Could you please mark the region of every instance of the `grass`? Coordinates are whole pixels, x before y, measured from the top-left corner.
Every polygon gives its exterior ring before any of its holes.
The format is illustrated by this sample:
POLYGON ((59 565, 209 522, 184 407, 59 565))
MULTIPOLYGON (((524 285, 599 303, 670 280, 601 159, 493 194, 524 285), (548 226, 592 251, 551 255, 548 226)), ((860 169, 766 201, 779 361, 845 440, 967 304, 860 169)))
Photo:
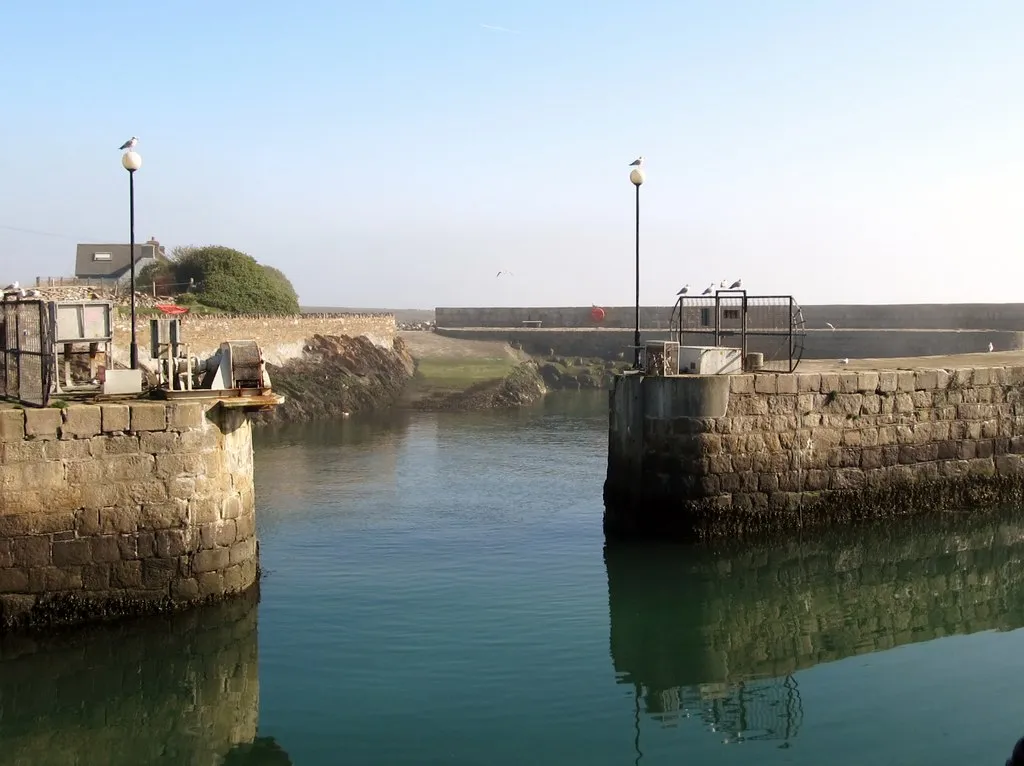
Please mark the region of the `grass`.
POLYGON ((517 363, 512 358, 430 358, 419 360, 417 364, 416 377, 422 388, 440 390, 463 390, 477 383, 505 378, 517 363))

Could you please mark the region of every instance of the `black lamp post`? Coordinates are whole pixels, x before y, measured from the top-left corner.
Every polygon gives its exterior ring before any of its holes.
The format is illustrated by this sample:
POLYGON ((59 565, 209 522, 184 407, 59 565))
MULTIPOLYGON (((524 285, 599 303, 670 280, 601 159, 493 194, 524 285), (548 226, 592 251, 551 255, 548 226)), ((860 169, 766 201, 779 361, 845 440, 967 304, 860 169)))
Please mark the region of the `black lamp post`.
POLYGON ((138 350, 136 324, 136 274, 135 240, 134 213, 134 174, 142 166, 142 157, 130 147, 123 155, 122 163, 129 175, 130 252, 130 288, 131 326, 130 365, 131 369, 138 369, 138 350))
POLYGON ((630 171, 630 181, 634 184, 636 192, 635 267, 635 324, 634 347, 634 369, 640 369, 640 248, 639 244, 640 226, 640 188, 646 178, 643 169, 638 165, 630 171))

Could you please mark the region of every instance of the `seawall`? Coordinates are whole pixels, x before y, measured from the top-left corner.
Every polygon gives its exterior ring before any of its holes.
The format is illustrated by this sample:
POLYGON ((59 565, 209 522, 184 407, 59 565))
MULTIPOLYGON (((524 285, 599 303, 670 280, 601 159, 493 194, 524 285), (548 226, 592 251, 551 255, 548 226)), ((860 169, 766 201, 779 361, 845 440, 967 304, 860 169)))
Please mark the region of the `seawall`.
POLYGON ((932 368, 894 369, 848 372, 656 377, 628 374, 617 377, 611 392, 608 469, 605 485, 605 529, 610 536, 656 534, 708 538, 819 526, 865 518, 898 516, 942 508, 983 506, 1024 499, 1024 358, 1007 353, 1005 366, 932 368))
POLYGON ((146 402, 123 404, 77 405, 63 409, 0 409, 0 625, 67 623, 107 616, 165 610, 244 591, 257 581, 258 557, 255 527, 251 427, 246 413, 208 403, 146 402))
MULTIPOLYGON (((1024 332, 1001 330, 808 330, 803 340, 803 359, 880 358, 965 354, 984 351, 990 342, 998 351, 1014 351, 1024 349, 1024 332)), ((501 341, 534 355, 547 355, 553 351, 560 355, 590 357, 612 360, 632 358, 634 331, 630 329, 506 328, 455 328, 439 327, 436 332, 444 336, 468 340, 501 341)), ((748 351, 763 352, 768 360, 778 357, 789 346, 786 337, 752 337, 748 339, 748 351)), ((688 333, 684 337, 685 345, 714 346, 713 334, 688 333)), ((675 335, 665 330, 641 329, 642 340, 675 340, 675 335)), ((726 342, 738 344, 738 339, 733 338, 726 342)))
MULTIPOLYGON (((961 304, 824 304, 802 305, 802 312, 808 329, 827 329, 826 321, 841 329, 991 330, 1024 331, 1024 303, 994 304, 965 303, 961 304)), ((597 326, 627 329, 635 327, 635 306, 605 306, 603 320, 598 324, 591 315, 592 307, 439 307, 434 310, 437 327, 454 328, 508 328, 521 327, 524 321, 540 321, 544 327, 580 328, 597 326)), ((672 310, 670 306, 640 306, 640 327, 653 330, 668 329, 672 310)))
MULTIPOLYGON (((191 354, 202 357, 211 355, 219 349, 222 342, 228 340, 255 340, 261 347, 265 361, 277 365, 301 357, 307 340, 317 335, 334 336, 365 337, 378 347, 391 348, 397 335, 397 325, 393 314, 309 314, 290 316, 260 315, 181 315, 183 341, 190 346, 191 354)), ((118 355, 126 358, 130 342, 131 324, 130 317, 124 316, 118 311, 114 323, 114 342, 118 355)), ((137 317, 136 332, 143 357, 148 359, 151 317, 137 317)))

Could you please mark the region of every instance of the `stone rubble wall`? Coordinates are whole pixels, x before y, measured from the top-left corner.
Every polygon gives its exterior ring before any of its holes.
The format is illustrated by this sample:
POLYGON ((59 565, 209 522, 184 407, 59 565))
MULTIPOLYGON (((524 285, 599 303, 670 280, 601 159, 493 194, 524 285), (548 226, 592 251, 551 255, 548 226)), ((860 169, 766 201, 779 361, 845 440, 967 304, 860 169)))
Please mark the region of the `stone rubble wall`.
MULTIPOLYGON (((606 498, 611 506, 638 505, 632 510, 605 521, 658 522, 695 530, 700 535, 728 535, 747 530, 807 526, 881 515, 895 515, 940 507, 982 505, 1019 499, 1024 493, 1024 367, 979 367, 820 374, 816 373, 729 375, 728 407, 723 417, 699 418, 680 411, 643 416, 642 433, 629 444, 615 436, 623 427, 613 410, 606 498)), ((642 386, 641 379, 618 378, 616 385, 642 386)))
MULTIPOLYGON (((183 340, 195 356, 206 357, 216 352, 222 342, 229 340, 255 340, 260 346, 267 362, 277 365, 301 356, 306 342, 315 335, 333 336, 366 337, 376 345, 390 349, 398 333, 394 314, 304 314, 293 316, 255 315, 186 315, 180 316, 183 340)), ((114 342, 116 355, 127 357, 131 328, 130 317, 121 316, 119 311, 114 320, 114 342)), ((137 317, 136 332, 142 356, 148 358, 150 346, 150 317, 137 317)))
POLYGON ((256 582, 258 565, 255 525, 251 429, 246 413, 204 403, 143 402, 124 404, 75 405, 62 409, 0 409, 0 625, 22 622, 74 622, 91 616, 162 609, 243 591, 256 582))

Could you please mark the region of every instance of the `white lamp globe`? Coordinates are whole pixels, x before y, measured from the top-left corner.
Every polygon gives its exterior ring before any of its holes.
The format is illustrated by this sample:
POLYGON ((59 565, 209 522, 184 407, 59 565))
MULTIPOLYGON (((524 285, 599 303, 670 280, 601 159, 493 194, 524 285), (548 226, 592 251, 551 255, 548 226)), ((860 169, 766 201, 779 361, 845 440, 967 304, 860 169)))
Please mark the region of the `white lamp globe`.
POLYGON ((639 186, 645 182, 645 172, 640 168, 638 167, 631 170, 629 177, 631 182, 636 186, 639 186))
POLYGON ((132 150, 129 150, 124 153, 122 157, 122 163, 125 169, 130 172, 134 172, 141 168, 142 164, 142 159, 140 154, 132 150))

